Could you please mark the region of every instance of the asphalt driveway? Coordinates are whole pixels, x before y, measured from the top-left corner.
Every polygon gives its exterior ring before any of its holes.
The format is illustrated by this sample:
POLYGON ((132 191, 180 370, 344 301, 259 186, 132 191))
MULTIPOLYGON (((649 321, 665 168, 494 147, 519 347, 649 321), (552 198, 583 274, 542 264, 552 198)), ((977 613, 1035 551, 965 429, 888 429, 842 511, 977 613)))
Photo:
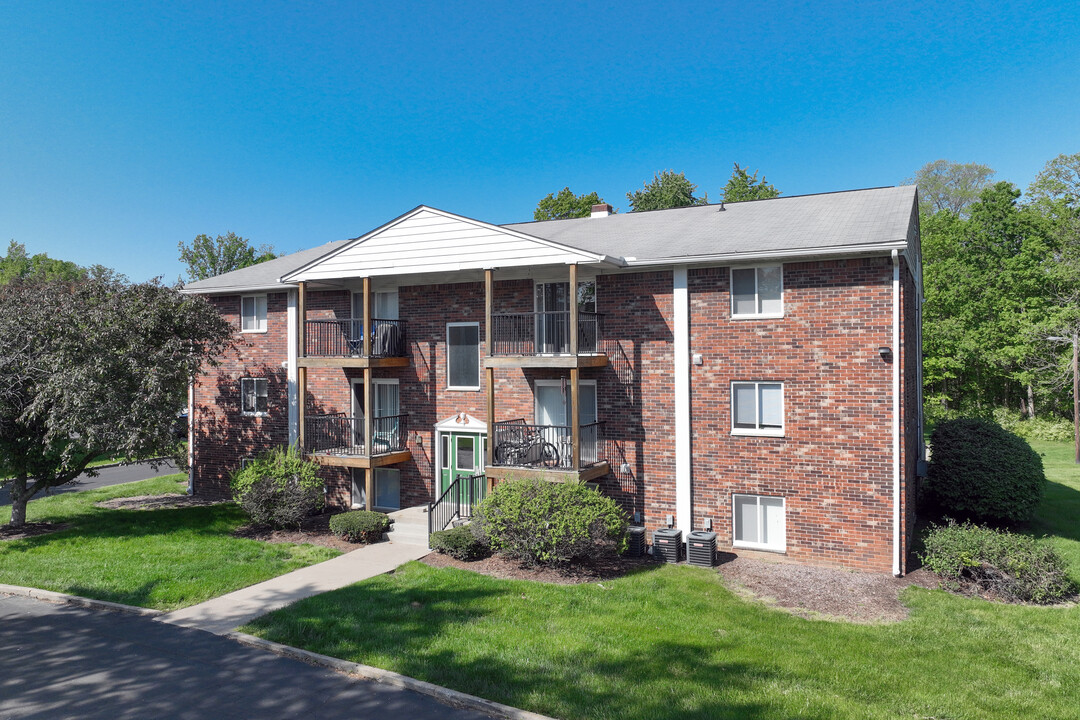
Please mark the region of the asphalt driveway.
POLYGON ((421 719, 480 720, 488 716, 443 705, 429 697, 398 688, 352 678, 246 646, 212 634, 158 622, 149 618, 49 603, 28 598, 0 596, 0 718, 78 718, 83 720, 125 718, 229 719, 234 718, 374 719, 399 718, 421 719))
MULTIPOLYGON (((56 494, 93 489, 151 478, 178 472, 174 465, 170 462, 166 462, 154 470, 149 463, 140 463, 99 469, 97 477, 90 477, 84 473, 70 483, 49 489, 48 494, 56 494)), ((2 487, 0 491, 0 507, 11 503, 10 493, 7 487, 2 487)), ((40 493, 34 499, 48 496, 40 493)))

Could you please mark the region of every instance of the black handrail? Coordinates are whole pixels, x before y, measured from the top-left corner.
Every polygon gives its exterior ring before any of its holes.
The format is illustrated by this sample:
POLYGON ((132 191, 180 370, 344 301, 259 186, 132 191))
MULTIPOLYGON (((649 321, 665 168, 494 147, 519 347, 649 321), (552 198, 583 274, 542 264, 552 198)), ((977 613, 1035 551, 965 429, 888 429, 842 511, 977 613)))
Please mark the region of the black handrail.
POLYGON ((429 535, 436 531, 445 529, 456 519, 470 519, 476 506, 486 496, 487 480, 484 474, 468 476, 458 476, 437 500, 428 506, 428 525, 429 535))
MULTIPOLYGON (((569 425, 563 426, 526 424, 522 419, 495 422, 494 455, 494 466, 535 467, 563 470, 573 469, 572 452, 572 429, 569 425)), ((603 421, 580 425, 580 467, 587 467, 607 460, 608 451, 603 439, 603 421)))
MULTIPOLYGON (((570 353, 570 311, 553 311, 547 312, 513 313, 492 314, 493 345, 491 354, 495 356, 512 355, 565 354, 570 353)), ((598 313, 578 311, 578 353, 595 353, 600 351, 602 331, 602 315, 598 313)))
MULTIPOLYGON (((362 357, 364 336, 362 319, 317 319, 304 321, 306 355, 310 357, 362 357)), ((372 328, 370 357, 403 357, 407 355, 406 331, 406 322, 402 320, 374 319, 371 322, 372 328)))
POLYGON ((346 415, 342 412, 305 417, 305 437, 304 448, 306 452, 354 456, 362 456, 404 451, 407 447, 407 414, 376 417, 372 418, 372 443, 369 451, 364 440, 364 425, 361 417, 346 415))

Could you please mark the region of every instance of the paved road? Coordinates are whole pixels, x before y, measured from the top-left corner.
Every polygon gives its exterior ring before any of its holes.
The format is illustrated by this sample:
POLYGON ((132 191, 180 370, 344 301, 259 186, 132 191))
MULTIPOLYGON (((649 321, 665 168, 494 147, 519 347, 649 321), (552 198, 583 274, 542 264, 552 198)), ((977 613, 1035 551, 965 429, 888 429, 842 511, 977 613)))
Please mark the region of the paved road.
POLYGON ((415 719, 480 720, 488 716, 447 706, 414 692, 353 678, 251 648, 205 632, 170 625, 142 617, 49 603, 22 597, 0 596, 0 719, 57 718, 101 719, 128 718, 230 719, 235 718, 301 718, 311 720, 411 718, 415 719))
MULTIPOLYGON (((134 464, 100 469, 97 477, 90 477, 84 474, 72 482, 49 490, 49 494, 54 494, 93 489, 122 483, 131 482, 176 473, 175 467, 170 463, 161 464, 156 471, 147 463, 134 464)), ((7 505, 11 502, 9 490, 4 486, 0 491, 0 506, 7 505)), ((48 496, 40 493, 34 499, 48 496)))

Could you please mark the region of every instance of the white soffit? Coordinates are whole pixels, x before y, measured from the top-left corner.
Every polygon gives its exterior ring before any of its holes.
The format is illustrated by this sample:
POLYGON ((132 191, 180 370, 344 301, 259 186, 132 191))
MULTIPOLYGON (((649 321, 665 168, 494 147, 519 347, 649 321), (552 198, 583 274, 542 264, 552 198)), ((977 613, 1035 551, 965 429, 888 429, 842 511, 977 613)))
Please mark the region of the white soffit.
POLYGON ((391 222, 281 277, 281 282, 293 282, 392 275, 551 264, 605 264, 621 266, 621 262, 600 254, 586 252, 560 244, 425 206, 421 206, 391 222))

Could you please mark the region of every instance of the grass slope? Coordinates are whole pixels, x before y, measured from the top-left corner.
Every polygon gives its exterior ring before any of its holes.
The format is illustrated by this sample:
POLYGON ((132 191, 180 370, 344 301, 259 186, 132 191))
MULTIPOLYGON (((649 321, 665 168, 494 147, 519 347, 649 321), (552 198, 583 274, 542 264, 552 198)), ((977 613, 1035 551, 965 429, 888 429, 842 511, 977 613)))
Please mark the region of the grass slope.
MULTIPOLYGON (((64 531, 25 539, 0 542, 0 583, 29 586, 139 606, 168 610, 193 604, 335 556, 338 552, 318 546, 271 544, 232 537, 231 532, 248 520, 235 504, 145 511, 111 510, 95 507, 95 503, 112 498, 185 491, 186 476, 172 475, 144 481, 32 500, 28 507, 28 522, 71 523, 72 527, 64 531)), ((10 519, 10 508, 0 508, 0 524, 10 519)))
MULTIPOLYGON (((658 566, 615 581, 569 587, 489 578, 460 570, 438 570, 414 562, 393 573, 309 599, 257 620, 246 630, 280 642, 392 670, 491 699, 562 718, 1021 718, 1076 718, 1080 713, 1075 689, 1080 686, 1080 609, 1005 606, 912 587, 904 592, 912 617, 899 624, 870 626, 807 620, 738 598, 724 588, 715 572, 683 566, 658 566)), ((1075 575, 1080 568, 1080 474, 1057 456, 1072 458, 1067 446, 1039 444, 1053 482, 1034 529, 1063 551, 1075 575)))

